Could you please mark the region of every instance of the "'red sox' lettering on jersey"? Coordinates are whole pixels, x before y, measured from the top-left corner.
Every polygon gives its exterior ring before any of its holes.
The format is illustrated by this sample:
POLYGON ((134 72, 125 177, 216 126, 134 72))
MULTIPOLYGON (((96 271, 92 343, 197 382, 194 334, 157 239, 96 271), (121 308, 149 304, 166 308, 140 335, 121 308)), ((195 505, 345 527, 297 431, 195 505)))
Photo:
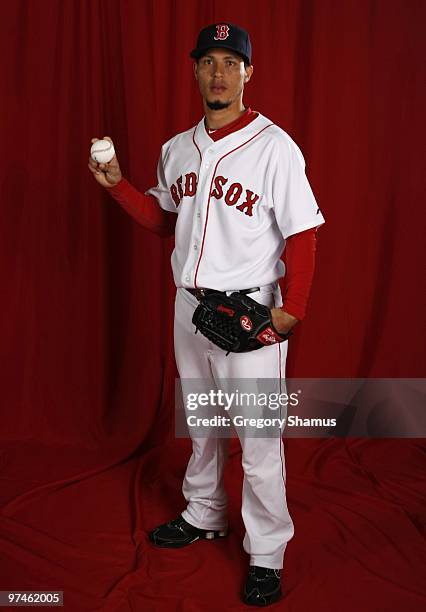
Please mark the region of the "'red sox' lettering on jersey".
POLYGON ((177 208, 181 201, 184 196, 193 196, 196 194, 197 184, 197 176, 195 172, 191 172, 185 175, 184 189, 183 186, 183 176, 181 176, 177 179, 176 184, 173 183, 170 188, 170 192, 173 200, 177 208))
POLYGON ((266 285, 285 275, 285 266, 280 258, 287 236, 321 225, 324 221, 306 176, 304 158, 298 146, 286 132, 260 113, 249 124, 214 142, 206 129, 204 118, 193 128, 175 136, 163 145, 157 168, 158 185, 146 192, 155 196, 162 208, 178 215, 175 232, 175 248, 172 255, 173 276, 177 287, 207 287, 224 290, 266 285))
MULTIPOLYGON (((246 189, 238 182, 232 182, 223 176, 219 175, 214 180, 214 187, 211 192, 211 196, 218 200, 224 199, 225 204, 230 208, 240 202, 236 209, 248 216, 253 216, 253 207, 259 199, 260 196, 256 194, 250 189, 246 189), (223 189, 226 184, 227 188, 223 189)), ((171 185, 170 190, 171 196, 177 208, 179 206, 184 196, 194 196, 197 191, 197 177, 195 171, 185 175, 184 190, 183 189, 183 176, 181 176, 171 185)))

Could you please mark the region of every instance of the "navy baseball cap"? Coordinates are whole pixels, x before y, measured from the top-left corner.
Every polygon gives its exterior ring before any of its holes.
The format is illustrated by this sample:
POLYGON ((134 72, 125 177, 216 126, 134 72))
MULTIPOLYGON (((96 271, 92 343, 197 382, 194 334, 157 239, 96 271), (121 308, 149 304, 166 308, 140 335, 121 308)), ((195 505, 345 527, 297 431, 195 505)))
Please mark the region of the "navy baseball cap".
POLYGON ((251 64, 251 56, 252 52, 251 43, 248 32, 236 25, 229 23, 212 24, 201 30, 198 36, 197 45, 190 54, 191 57, 198 59, 205 54, 208 49, 219 47, 229 49, 240 55, 246 63, 251 64))

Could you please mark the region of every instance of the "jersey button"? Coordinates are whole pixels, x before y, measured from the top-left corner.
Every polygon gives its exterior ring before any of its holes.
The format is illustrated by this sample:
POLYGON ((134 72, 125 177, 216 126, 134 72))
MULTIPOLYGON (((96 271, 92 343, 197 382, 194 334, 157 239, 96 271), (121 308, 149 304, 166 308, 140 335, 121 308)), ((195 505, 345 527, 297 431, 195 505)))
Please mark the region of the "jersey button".
POLYGON ((198 218, 202 217, 201 216, 200 212, 197 212, 197 216, 196 214, 197 218, 198 218))
POLYGON ((197 250, 198 247, 197 244, 194 244, 193 246, 194 250, 197 250))

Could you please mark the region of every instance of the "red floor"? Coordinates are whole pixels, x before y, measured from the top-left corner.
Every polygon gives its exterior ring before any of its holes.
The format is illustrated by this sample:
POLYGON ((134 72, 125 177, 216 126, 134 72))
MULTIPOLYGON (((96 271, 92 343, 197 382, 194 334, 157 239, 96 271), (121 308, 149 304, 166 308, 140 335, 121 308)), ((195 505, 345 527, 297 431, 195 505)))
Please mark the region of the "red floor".
MULTIPOLYGON (((162 612, 206 612, 249 610, 240 600, 240 591, 245 577, 248 558, 241 547, 244 529, 239 510, 242 478, 239 449, 235 442, 226 470, 226 484, 230 501, 230 536, 222 541, 202 541, 180 550, 155 549, 147 539, 147 531, 159 523, 175 517, 183 507, 181 484, 190 449, 186 439, 125 459, 116 448, 93 451, 71 448, 49 448, 34 444, 4 443, 0 455, 1 512, 0 517, 0 590, 64 590, 65 611, 88 610, 162 612)), ((426 609, 425 486, 425 445, 423 440, 291 440, 286 441, 288 503, 295 525, 295 536, 287 547, 283 577, 284 599, 268 609, 296 612, 325 611, 329 612, 414 611, 426 609)))

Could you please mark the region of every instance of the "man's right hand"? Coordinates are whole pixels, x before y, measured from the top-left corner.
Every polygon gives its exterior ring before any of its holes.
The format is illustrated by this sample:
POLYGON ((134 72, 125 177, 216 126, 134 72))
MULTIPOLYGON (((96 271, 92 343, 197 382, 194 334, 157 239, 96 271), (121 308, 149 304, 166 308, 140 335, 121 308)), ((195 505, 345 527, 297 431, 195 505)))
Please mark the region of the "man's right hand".
MULTIPOLYGON (((110 188, 117 184, 122 179, 122 175, 116 155, 113 158, 109 163, 98 163, 90 157, 89 158, 88 168, 92 173, 96 181, 105 188, 110 188)), ((112 141, 110 137, 104 136, 102 139, 112 141)), ((98 140, 98 138, 92 138, 91 142, 92 144, 98 140)))

